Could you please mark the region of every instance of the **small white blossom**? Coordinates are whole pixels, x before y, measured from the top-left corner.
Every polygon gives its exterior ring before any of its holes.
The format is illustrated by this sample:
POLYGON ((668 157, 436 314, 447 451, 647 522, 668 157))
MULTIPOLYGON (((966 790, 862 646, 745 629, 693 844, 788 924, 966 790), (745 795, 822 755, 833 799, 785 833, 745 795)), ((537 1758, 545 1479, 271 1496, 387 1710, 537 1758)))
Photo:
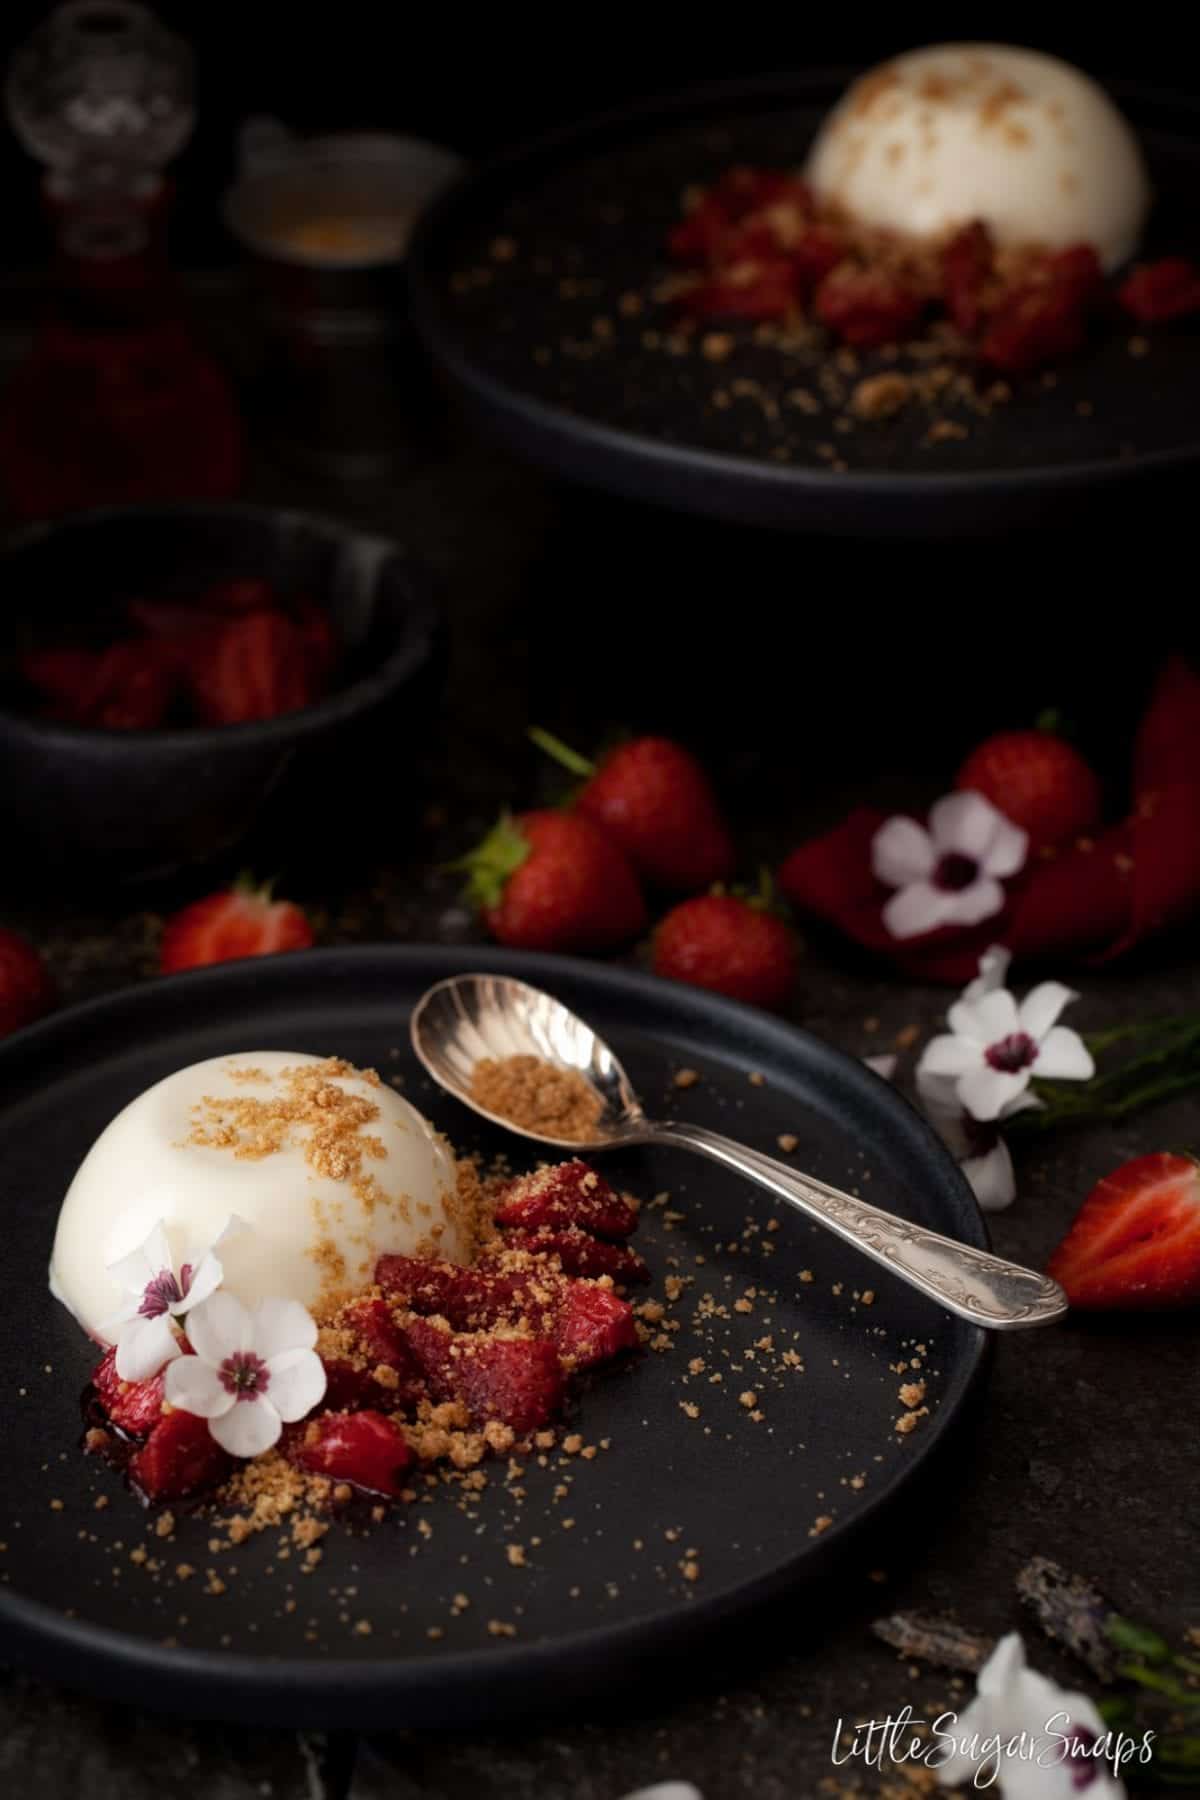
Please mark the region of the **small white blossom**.
POLYGON ((702 1794, 691 1783, 671 1780, 639 1790, 632 1794, 625 1796, 625 1800, 703 1800, 702 1794))
POLYGON ((981 959, 981 976, 969 985, 947 1014, 951 1032, 934 1037, 922 1052, 917 1081, 928 1086, 931 1078, 948 1081, 964 1111, 977 1121, 994 1121, 1036 1101, 1027 1094, 1032 1077, 1089 1080, 1094 1073, 1094 1062, 1079 1034, 1056 1023, 1062 1010, 1079 995, 1059 982, 1041 982, 1020 1002, 1001 984, 1008 966, 993 949, 981 959))
POLYGON ((208 1298, 223 1281, 223 1267, 215 1252, 233 1234, 244 1227, 233 1215, 211 1247, 183 1260, 176 1270, 163 1220, 158 1221, 138 1248, 107 1266, 107 1271, 129 1297, 126 1306, 103 1328, 106 1334, 115 1334, 117 1375, 128 1382, 147 1380, 182 1352, 175 1321, 208 1298))
POLYGON ((927 829, 905 815, 892 816, 878 829, 872 842, 872 869, 878 880, 898 890, 884 905, 882 917, 887 930, 898 939, 912 938, 946 925, 973 926, 1003 910, 1005 897, 1002 881, 1016 875, 1025 864, 1029 836, 1000 813, 982 794, 969 790, 946 795, 931 808, 927 829))
POLYGON ((935 1766, 939 1785, 998 1793, 1005 1800, 1075 1800, 1082 1794, 1089 1800, 1124 1800, 1126 1791, 1101 1752, 1108 1732, 1094 1703, 1084 1694, 1064 1691, 1027 1665, 1022 1638, 1014 1632, 1001 1639, 978 1675, 976 1696, 953 1725, 951 1754, 935 1766))
POLYGON ((317 1324, 297 1300, 267 1298, 251 1313, 234 1296, 221 1289, 195 1308, 189 1317, 188 1337, 195 1354, 171 1361, 166 1372, 165 1397, 172 1406, 207 1419, 212 1436, 227 1452, 246 1459, 266 1451, 279 1439, 283 1423, 299 1420, 322 1399, 326 1386, 325 1369, 315 1349, 317 1324))

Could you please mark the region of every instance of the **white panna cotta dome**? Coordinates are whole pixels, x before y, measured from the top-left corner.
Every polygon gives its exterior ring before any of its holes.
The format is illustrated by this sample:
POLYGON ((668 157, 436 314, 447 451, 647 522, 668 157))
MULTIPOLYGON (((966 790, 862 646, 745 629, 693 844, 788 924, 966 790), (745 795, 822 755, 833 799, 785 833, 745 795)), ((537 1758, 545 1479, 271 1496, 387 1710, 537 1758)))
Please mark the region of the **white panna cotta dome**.
POLYGON ((218 1248, 225 1288, 249 1307, 272 1295, 295 1299, 310 1308, 339 1290, 367 1285, 381 1253, 424 1254, 461 1262, 471 1259, 472 1223, 458 1199, 454 1158, 428 1121, 376 1075, 340 1061, 285 1051, 260 1051, 215 1058, 177 1071, 136 1097, 102 1132, 80 1166, 62 1204, 50 1266, 50 1288, 92 1336, 110 1342, 127 1295, 108 1267, 137 1249, 162 1221, 176 1270, 211 1246, 233 1217, 237 1222, 218 1248))
POLYGON ((1098 86, 1073 66, 1042 53, 996 45, 966 43, 930 47, 902 55, 858 79, 821 126, 808 162, 807 176, 817 196, 863 225, 919 239, 936 237, 978 219, 987 224, 1000 246, 1060 248, 1087 242, 1108 271, 1123 263, 1136 249, 1150 201, 1150 187, 1138 141, 1118 110, 1098 86))

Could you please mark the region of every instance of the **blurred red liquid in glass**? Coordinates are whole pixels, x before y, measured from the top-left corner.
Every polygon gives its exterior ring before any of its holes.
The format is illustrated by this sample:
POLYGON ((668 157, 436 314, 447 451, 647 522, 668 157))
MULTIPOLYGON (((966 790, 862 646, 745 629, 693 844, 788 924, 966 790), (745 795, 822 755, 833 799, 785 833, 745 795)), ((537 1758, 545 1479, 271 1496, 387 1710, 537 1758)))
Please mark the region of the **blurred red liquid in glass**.
POLYGON ((115 209, 110 220, 92 206, 73 218, 73 202, 48 200, 58 245, 54 291, 31 350, 0 399, 0 478, 10 509, 23 519, 40 518, 94 505, 154 500, 227 497, 237 489, 241 471, 241 427, 231 387, 219 366, 196 342, 183 315, 182 299, 165 261, 164 236, 167 188, 158 185, 147 199, 115 209))

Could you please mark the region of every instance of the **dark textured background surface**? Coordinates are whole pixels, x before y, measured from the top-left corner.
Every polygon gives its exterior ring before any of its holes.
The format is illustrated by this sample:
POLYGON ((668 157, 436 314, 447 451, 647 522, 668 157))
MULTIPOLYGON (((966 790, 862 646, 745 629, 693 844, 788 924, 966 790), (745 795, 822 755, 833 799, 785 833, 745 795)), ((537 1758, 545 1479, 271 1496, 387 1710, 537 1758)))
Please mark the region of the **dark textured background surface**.
MULTIPOLYGON (((282 885, 313 907, 323 941, 467 941, 474 930, 440 864, 471 841, 502 800, 532 798, 541 778, 521 734, 535 715, 586 743, 611 723, 681 721, 708 750, 740 827, 747 865, 780 854, 805 828, 834 818, 851 795, 891 801, 944 780, 963 741, 1073 674, 1069 694, 1084 718, 1128 720, 1158 643, 1152 629, 1125 647, 1130 678, 1097 694, 1091 674, 1117 651, 1093 641, 1072 664, 1065 637, 1019 657, 1006 628, 986 680, 948 658, 865 652, 846 662, 813 635, 795 550, 722 537, 724 562, 699 550, 694 532, 557 494, 458 431, 422 446, 413 472, 375 491, 340 496, 262 461, 252 484, 258 494, 345 512, 406 538, 442 575, 455 631, 445 718, 424 771, 382 770, 398 801, 356 869, 329 843, 297 846, 282 885), (714 609, 723 569, 743 571, 738 618, 714 609), (820 729, 805 717, 807 695, 820 696, 820 729), (727 683, 718 673, 733 655, 745 668, 727 683), (693 604, 704 562, 709 605, 693 604), (402 804, 421 780, 419 805, 402 804)), ((906 1701, 940 1710, 950 1693, 946 1676, 907 1665, 868 1636, 870 1618, 901 1605, 951 1610, 980 1631, 1000 1633, 1018 1620, 1012 1578, 1030 1553, 1048 1553, 1101 1581, 1121 1607, 1175 1633, 1198 1623, 1194 1321, 1148 1319, 1001 1340, 976 1424, 921 1505, 891 1519, 834 1586, 732 1633, 723 1652, 663 1671, 662 1690, 593 1715, 460 1736, 372 1738, 358 1746, 354 1800, 441 1796, 449 1800, 610 1800, 665 1774, 694 1779, 709 1800, 743 1794, 766 1800, 819 1793, 837 1718, 880 1717, 906 1701)), ((335 1794, 348 1768, 348 1743, 150 1719, 54 1691, 10 1671, 0 1686, 0 1793, 233 1800, 335 1794)), ((22 900, 10 875, 3 910, 46 950, 68 1001, 152 976, 159 913, 194 889, 128 897, 65 891, 48 900, 22 900)), ((1089 1130, 1022 1153, 1019 1203, 993 1223, 999 1251, 1040 1263, 1092 1183, 1120 1160, 1149 1148, 1197 1146, 1197 1102, 1184 1099, 1121 1128, 1089 1130)), ((795 1017, 855 1054, 883 1052, 908 1025, 934 1028, 948 996, 913 988, 815 939, 805 957, 795 1017)), ((1087 1029, 1139 1014, 1200 1005, 1200 975, 1186 944, 1174 944, 1136 970, 1085 974, 1073 1022, 1087 1029)), ((817 576, 871 594, 871 571, 848 547, 827 552, 817 576)), ((1080 1678, 1039 1641, 1042 1666, 1080 1678)), ((937 603, 956 618, 953 584, 940 583, 937 603)))

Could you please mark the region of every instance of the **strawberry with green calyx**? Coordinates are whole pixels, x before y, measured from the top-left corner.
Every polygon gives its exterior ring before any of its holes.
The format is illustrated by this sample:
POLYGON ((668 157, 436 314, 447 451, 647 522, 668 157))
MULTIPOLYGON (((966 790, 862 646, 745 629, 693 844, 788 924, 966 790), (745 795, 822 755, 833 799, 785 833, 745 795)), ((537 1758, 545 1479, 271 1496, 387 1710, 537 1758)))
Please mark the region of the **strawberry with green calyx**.
POLYGON ((1079 752, 1056 732, 1057 715, 1045 713, 1034 729, 1007 731, 990 736, 970 754, 956 775, 957 788, 979 792, 1012 822, 1027 832, 1034 851, 1073 841, 1093 831, 1101 820, 1101 788, 1097 776, 1079 752))
POLYGON ((769 877, 764 874, 756 897, 720 889, 681 903, 666 915, 654 934, 653 967, 657 974, 705 988, 773 1011, 784 1007, 794 991, 798 966, 796 937, 788 923, 773 910, 769 877))
POLYGON ((494 938, 510 947, 551 951, 590 951, 614 948, 636 937, 645 927, 647 915, 639 883, 620 846, 583 815, 541 809, 515 816, 506 813, 475 850, 452 866, 468 873, 466 897, 481 913, 494 938))
POLYGON ((242 958, 308 948, 314 943, 314 933, 304 913, 292 902, 274 899, 271 883, 259 884, 246 872, 231 887, 194 902, 168 920, 164 928, 159 962, 163 974, 242 958))
POLYGON ((637 872, 650 883, 674 891, 695 891, 728 877, 735 861, 732 842, 707 775, 691 753, 670 739, 654 736, 638 737, 614 747, 595 764, 538 727, 529 732, 532 741, 586 783, 574 798, 574 808, 603 828, 619 843, 637 872))

